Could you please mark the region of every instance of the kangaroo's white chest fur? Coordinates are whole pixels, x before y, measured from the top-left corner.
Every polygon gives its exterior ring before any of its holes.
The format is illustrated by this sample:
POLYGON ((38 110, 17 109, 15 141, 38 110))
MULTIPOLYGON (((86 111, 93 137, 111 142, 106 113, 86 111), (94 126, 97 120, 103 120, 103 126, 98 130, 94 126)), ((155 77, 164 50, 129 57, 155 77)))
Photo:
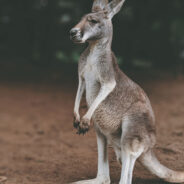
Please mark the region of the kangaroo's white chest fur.
POLYGON ((99 82, 100 78, 98 70, 98 63, 99 53, 94 51, 87 57, 87 59, 86 64, 84 68, 84 71, 83 76, 85 81, 86 89, 86 99, 88 106, 90 106, 96 97, 98 93, 100 88, 100 84, 99 82))

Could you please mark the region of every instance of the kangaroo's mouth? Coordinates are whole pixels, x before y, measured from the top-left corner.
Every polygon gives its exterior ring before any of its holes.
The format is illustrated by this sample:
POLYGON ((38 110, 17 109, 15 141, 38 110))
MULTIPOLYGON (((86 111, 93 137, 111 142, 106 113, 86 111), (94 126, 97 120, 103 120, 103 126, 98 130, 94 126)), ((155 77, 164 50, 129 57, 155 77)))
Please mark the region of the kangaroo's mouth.
POLYGON ((81 42, 82 41, 81 37, 77 36, 70 36, 70 38, 72 41, 78 43, 76 42, 81 42))
POLYGON ((77 38, 75 37, 70 39, 75 43, 83 43, 83 42, 81 38, 77 38))

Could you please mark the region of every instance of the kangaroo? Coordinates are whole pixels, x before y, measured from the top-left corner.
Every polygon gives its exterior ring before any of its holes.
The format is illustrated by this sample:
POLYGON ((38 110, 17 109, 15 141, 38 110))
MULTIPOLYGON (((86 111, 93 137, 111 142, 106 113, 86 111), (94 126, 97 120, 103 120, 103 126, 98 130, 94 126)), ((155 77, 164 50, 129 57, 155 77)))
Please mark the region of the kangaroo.
POLYGON ((89 129, 91 120, 93 122, 97 138, 98 156, 98 164, 97 177, 94 179, 75 182, 72 184, 110 184, 109 167, 107 151, 107 145, 111 144, 116 154, 118 160, 122 165, 121 177, 119 184, 131 184, 133 171, 136 160, 139 158, 140 162, 150 171, 157 176, 166 181, 176 183, 184 182, 184 172, 180 172, 174 171, 162 165, 157 159, 153 151, 156 140, 155 131, 155 118, 149 99, 143 90, 123 73, 118 66, 115 55, 111 50, 111 47, 113 32, 112 20, 113 16, 119 12, 125 0, 113 0, 109 2, 106 0, 94 0, 92 8, 92 12, 84 16, 81 20, 70 32, 71 40, 76 43, 83 43, 88 42, 88 46, 81 56, 78 65, 78 72, 79 82, 74 109, 74 126, 77 130, 79 134, 85 134, 89 129), (80 119, 79 111, 80 103, 84 90, 86 94, 86 100, 88 108, 87 113, 80 119))
POLYGON ((4 176, 0 176, 0 183, 3 182, 4 182, 8 179, 4 176))

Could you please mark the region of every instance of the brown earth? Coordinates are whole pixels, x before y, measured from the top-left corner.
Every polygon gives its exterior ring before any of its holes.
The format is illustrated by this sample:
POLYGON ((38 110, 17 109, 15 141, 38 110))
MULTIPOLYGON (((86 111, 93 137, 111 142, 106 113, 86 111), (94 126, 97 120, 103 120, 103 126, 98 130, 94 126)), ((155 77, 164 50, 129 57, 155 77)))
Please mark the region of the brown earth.
MULTIPOLYGON (((96 174, 97 162, 97 152, 95 135, 93 129, 86 136, 77 136, 72 124, 73 118, 72 112, 76 90, 76 80, 68 75, 64 75, 62 79, 56 82, 48 81, 40 81, 34 80, 20 81, 11 79, 10 81, 2 80, 0 84, 0 176, 6 176, 8 179, 5 184, 61 184, 86 179, 94 178, 96 174)), ((178 170, 184 170, 184 78, 175 79, 169 76, 161 78, 144 77, 137 79, 150 98, 156 115, 157 123, 157 143, 155 151, 161 162, 171 168, 178 170)), ((134 172, 134 184, 165 184, 163 182, 152 175, 137 162, 134 172)), ((113 183, 118 183, 120 176, 120 167, 117 162, 112 149, 109 147, 111 174, 111 179, 113 183)), ((58 75, 52 75, 55 81, 58 75)))

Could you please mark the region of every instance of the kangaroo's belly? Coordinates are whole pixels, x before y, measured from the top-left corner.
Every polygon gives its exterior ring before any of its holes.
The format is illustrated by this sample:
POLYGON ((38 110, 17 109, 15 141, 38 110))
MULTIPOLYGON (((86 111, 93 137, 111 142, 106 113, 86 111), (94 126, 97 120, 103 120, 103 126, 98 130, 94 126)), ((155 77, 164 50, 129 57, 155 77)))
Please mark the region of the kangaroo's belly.
MULTIPOLYGON (((97 127, 105 134, 114 133, 118 134, 116 133, 121 134, 121 129, 122 117, 123 117, 122 113, 122 109, 118 107, 122 104, 121 103, 120 101, 117 105, 117 101, 113 98, 114 95, 112 94, 113 92, 111 93, 111 97, 107 97, 97 108, 94 113, 92 118, 97 127)), ((97 75, 93 72, 88 72, 84 74, 85 83, 86 87, 86 100, 88 107, 89 108, 96 98, 100 90, 100 84, 97 79, 97 75)))
MULTIPOLYGON (((124 103, 121 98, 121 92, 117 94, 117 88, 115 88, 115 90, 110 93, 106 98, 106 99, 102 101, 95 111, 92 118, 97 127, 105 134, 109 134, 116 133, 116 135, 120 135, 121 133, 121 128, 122 120, 124 112, 124 103)), ((99 76, 98 71, 95 65, 89 66, 91 65, 86 65, 84 74, 83 76, 85 81, 86 89, 86 101, 89 109, 99 93, 101 86, 99 82, 99 76)))
POLYGON ((102 133, 106 135, 110 134, 114 134, 120 136, 121 134, 121 128, 123 116, 123 112, 120 109, 116 108, 116 106, 108 100, 104 100, 99 106, 96 110, 93 116, 94 123, 95 123, 97 127, 101 130, 102 133))

